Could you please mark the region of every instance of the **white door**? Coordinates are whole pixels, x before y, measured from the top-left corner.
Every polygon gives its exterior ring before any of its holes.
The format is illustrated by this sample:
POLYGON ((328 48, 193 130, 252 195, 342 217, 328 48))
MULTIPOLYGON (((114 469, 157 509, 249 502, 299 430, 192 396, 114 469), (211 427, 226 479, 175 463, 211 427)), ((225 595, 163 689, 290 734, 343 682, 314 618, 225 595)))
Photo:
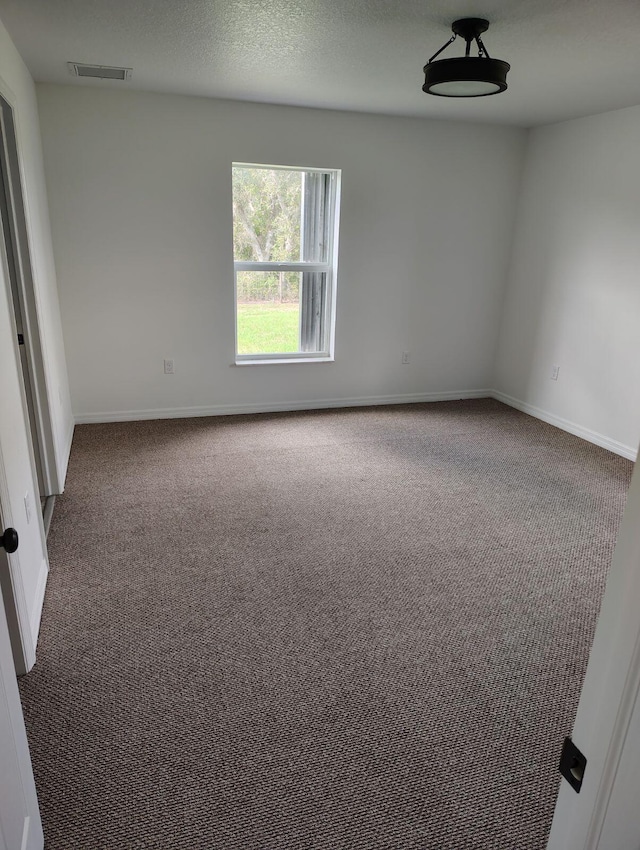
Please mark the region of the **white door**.
POLYGON ((0 454, 4 461, 0 466, 0 498, 5 526, 15 527, 19 535, 20 543, 17 553, 8 556, 0 549, 0 581, 16 670, 20 675, 29 671, 35 662, 35 653, 48 568, 46 545, 30 439, 30 432, 20 371, 21 367, 4 251, 4 241, 0 240, 0 454))
POLYGON ((30 759, 13 662, 7 623, 0 603, 0 850, 40 850, 45 846, 30 759))
POLYGON ((640 850, 640 486, 640 471, 637 467, 633 476, 598 622, 572 736, 574 742, 587 759, 582 786, 579 794, 562 780, 547 850, 640 850))
POLYGON ((638 814, 640 787, 640 700, 636 699, 635 707, 628 730, 625 743, 608 806, 600 839, 600 846, 614 849, 619 848, 640 850, 640 818, 638 814))

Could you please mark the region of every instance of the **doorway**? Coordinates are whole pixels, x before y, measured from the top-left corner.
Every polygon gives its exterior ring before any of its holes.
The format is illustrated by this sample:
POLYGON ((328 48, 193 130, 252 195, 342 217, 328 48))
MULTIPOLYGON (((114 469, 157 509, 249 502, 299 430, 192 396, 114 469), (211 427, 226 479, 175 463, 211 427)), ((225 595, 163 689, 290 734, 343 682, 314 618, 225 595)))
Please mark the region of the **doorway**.
POLYGON ((37 307, 34 294, 32 265, 29 247, 13 108, 0 94, 0 215, 20 357, 21 373, 24 386, 40 503, 46 534, 49 528, 55 497, 55 484, 53 434, 47 398, 44 370, 44 358, 38 324, 37 307))

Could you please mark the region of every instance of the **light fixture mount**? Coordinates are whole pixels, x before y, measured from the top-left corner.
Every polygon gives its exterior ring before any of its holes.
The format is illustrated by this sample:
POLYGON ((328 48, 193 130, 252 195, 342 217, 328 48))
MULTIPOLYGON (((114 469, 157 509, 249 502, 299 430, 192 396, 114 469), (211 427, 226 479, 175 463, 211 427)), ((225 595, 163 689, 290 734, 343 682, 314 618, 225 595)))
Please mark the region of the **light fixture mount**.
POLYGON ((452 28, 453 36, 432 56, 424 67, 425 79, 423 91, 433 95, 447 97, 480 97, 499 93, 507 89, 506 76, 511 67, 508 62, 490 58, 480 35, 489 29, 489 21, 481 18, 464 18, 453 21, 452 28), (434 61, 459 35, 466 43, 465 56, 434 61), (478 47, 478 56, 470 56, 471 45, 474 40, 478 47))
POLYGON ((458 35, 464 39, 467 43, 477 39, 483 33, 487 31, 489 27, 489 23, 486 19, 476 18, 465 18, 454 21, 451 28, 454 34, 458 35))

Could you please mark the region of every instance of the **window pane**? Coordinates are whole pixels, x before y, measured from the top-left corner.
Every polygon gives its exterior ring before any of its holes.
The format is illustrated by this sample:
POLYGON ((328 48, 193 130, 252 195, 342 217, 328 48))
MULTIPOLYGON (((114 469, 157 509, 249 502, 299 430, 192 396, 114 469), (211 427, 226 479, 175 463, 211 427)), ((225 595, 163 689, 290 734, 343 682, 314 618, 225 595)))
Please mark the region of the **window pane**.
POLYGON ((234 261, 277 262, 297 262, 301 260, 301 226, 304 173, 299 171, 233 166, 234 261))
POLYGON ((328 254, 329 220, 329 212, 328 207, 330 191, 330 174, 318 172, 307 172, 303 176, 302 229, 302 260, 309 262, 326 262, 328 254))
POLYGON ((300 351, 300 294, 302 274, 297 272, 266 272, 238 271, 236 280, 237 290, 237 354, 294 353, 300 351))

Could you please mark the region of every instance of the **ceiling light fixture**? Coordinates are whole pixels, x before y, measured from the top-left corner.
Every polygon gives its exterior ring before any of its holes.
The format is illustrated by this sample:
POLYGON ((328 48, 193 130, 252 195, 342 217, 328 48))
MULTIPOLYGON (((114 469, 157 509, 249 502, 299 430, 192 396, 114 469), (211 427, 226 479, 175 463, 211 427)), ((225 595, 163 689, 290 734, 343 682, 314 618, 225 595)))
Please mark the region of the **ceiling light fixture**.
POLYGON ((507 89, 506 75, 510 68, 509 63, 490 57, 480 37, 489 27, 488 20, 477 18, 465 18, 454 21, 452 25, 453 36, 432 56, 424 67, 425 81, 422 91, 434 95, 448 97, 480 97, 499 93, 507 89), (434 61, 459 35, 466 41, 465 56, 434 61), (470 56, 471 44, 474 39, 478 47, 478 56, 470 56))

